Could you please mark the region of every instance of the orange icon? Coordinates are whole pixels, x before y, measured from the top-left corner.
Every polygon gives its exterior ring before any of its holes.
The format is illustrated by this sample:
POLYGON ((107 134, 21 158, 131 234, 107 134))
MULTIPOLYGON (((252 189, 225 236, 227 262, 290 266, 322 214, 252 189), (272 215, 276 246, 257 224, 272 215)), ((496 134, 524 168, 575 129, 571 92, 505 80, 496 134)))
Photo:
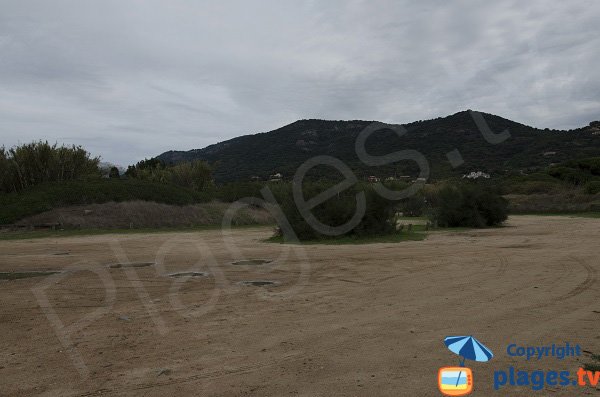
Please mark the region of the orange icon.
POLYGON ((462 367, 444 367, 439 369, 438 376, 438 385, 439 389, 444 395, 451 396, 462 396, 470 394, 473 389, 473 376, 470 368, 462 367))

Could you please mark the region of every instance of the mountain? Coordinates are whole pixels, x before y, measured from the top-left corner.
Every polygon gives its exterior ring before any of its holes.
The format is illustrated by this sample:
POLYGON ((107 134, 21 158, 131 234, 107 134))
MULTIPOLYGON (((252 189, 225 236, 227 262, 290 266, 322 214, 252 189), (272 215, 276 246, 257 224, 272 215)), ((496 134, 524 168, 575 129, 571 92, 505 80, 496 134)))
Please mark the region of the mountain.
MULTIPOLYGON (((418 150, 430 163, 432 180, 475 171, 483 171, 494 176, 512 172, 531 172, 553 164, 575 158, 600 156, 600 122, 592 122, 589 126, 568 131, 533 128, 492 114, 480 113, 491 130, 497 134, 507 129, 511 136, 501 143, 493 144, 488 142, 479 130, 474 118, 477 113, 467 110, 446 117, 403 124, 406 133, 400 137, 394 131, 386 129, 374 132, 364 145, 370 155, 382 155, 405 149, 418 150), (464 161, 458 166, 452 166, 447 155, 457 149, 464 161)), ((355 152, 355 141, 359 133, 372 122, 356 120, 350 121, 333 121, 309 119, 300 120, 270 132, 242 136, 205 147, 188 151, 168 151, 156 157, 169 164, 193 160, 205 160, 214 165, 214 177, 217 182, 248 180, 256 175, 263 180, 276 173, 281 173, 285 179, 290 179, 300 164, 314 156, 323 154, 333 156, 343 161, 360 177, 373 175, 381 178, 404 175, 416 176, 418 172, 417 164, 409 160, 370 168, 361 162, 355 152)), ((323 176, 338 175, 331 167, 319 166, 313 174, 323 176)))

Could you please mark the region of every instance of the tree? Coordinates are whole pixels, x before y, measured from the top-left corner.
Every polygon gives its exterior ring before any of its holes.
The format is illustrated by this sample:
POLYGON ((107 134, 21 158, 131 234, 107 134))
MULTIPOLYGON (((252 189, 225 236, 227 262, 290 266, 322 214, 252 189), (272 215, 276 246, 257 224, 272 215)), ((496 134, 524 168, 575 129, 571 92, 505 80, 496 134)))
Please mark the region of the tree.
POLYGON ((21 191, 30 187, 46 182, 59 182, 82 178, 90 175, 99 176, 100 172, 98 168, 99 158, 92 158, 88 152, 80 146, 65 146, 51 145, 47 142, 38 141, 28 144, 17 146, 6 150, 4 147, 0 148, 0 191, 5 192, 21 191))
POLYGON ((212 185, 212 169, 205 161, 199 161, 187 162, 169 166, 157 159, 146 159, 139 162, 134 166, 129 166, 125 174, 129 177, 163 183, 172 183, 184 187, 198 191, 203 191, 212 185))
POLYGON ((120 177, 120 173, 118 169, 118 168, 113 166, 113 167, 110 168, 108 176, 110 177, 108 178, 118 178, 120 177))

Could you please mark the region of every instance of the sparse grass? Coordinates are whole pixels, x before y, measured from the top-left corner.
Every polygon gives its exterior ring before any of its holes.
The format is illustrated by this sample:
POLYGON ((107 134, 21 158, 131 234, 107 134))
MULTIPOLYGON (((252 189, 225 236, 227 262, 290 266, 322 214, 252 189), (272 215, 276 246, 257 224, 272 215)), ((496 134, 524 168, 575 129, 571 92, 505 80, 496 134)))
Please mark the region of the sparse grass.
POLYGON ((441 228, 431 229, 430 232, 437 233, 445 233, 458 232, 462 232, 474 230, 479 230, 494 229, 504 227, 502 226, 494 226, 490 227, 481 228, 461 227, 453 227, 441 228))
POLYGON ((54 274, 58 272, 48 271, 31 271, 29 272, 0 272, 0 280, 13 280, 26 278, 46 276, 54 274))
POLYGON ((404 216, 394 218, 398 221, 409 222, 409 223, 412 221, 422 221, 427 222, 429 219, 425 216, 412 217, 404 216))
MULTIPOLYGON (((327 245, 363 244, 386 243, 395 243, 405 241, 419 241, 424 240, 427 236, 424 225, 413 225, 413 229, 410 233, 406 231, 382 235, 378 235, 365 237, 347 236, 332 237, 315 240, 300 241, 302 245, 312 245, 316 244, 327 245)), ((263 241, 267 242, 278 243, 289 243, 281 236, 274 236, 263 241)))
POLYGON ((527 215, 532 216, 563 216, 572 217, 595 218, 600 218, 600 212, 558 212, 538 213, 532 212, 534 213, 524 213, 512 214, 509 216, 522 216, 527 215))
MULTIPOLYGON (((405 241, 421 241, 425 239, 429 233, 444 233, 469 231, 475 229, 468 227, 456 227, 432 229, 426 230, 425 224, 414 224, 411 232, 404 231, 390 234, 365 237, 345 236, 325 238, 318 240, 313 240, 301 241, 300 244, 311 245, 317 244, 326 245, 363 244, 386 243, 395 243, 405 241)), ((278 243, 287 243, 282 236, 274 236, 264 240, 265 242, 278 243)), ((494 229, 504 227, 502 226, 492 226, 494 227, 478 228, 474 230, 494 229)), ((407 218, 412 221, 420 218, 407 218)), ((427 218, 421 218, 425 220, 427 218)))
MULTIPOLYGON (((204 225, 206 226, 183 227, 155 228, 118 229, 78 229, 56 230, 46 230, 24 231, 4 232, 0 233, 0 241, 5 240, 18 240, 27 239, 50 238, 70 237, 87 236, 117 234, 122 235, 126 234, 175 233, 192 233, 210 230, 217 230, 221 228, 221 225, 204 225)), ((234 225, 232 229, 251 228, 264 228, 264 225, 234 225)))
POLYGON ((600 372, 600 355, 594 354, 591 357, 591 358, 593 362, 591 363, 585 363, 584 365, 584 369, 588 371, 596 371, 600 372))

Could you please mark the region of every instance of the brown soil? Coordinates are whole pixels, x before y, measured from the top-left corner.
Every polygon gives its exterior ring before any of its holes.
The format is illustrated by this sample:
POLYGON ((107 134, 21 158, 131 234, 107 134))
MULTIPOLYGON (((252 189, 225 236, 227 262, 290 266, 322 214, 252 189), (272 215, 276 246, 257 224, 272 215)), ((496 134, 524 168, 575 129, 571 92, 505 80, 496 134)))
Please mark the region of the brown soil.
POLYGON ((272 233, 269 228, 234 230, 226 241, 220 231, 79 237, 0 242, 0 271, 63 271, 48 277, 0 281, 0 394, 9 396, 168 395, 237 396, 438 396, 437 373, 439 367, 457 365, 457 357, 445 348, 442 340, 449 335, 474 335, 495 352, 495 358, 489 363, 466 362, 474 373, 475 396, 566 396, 598 394, 593 388, 549 387, 539 393, 525 387, 507 387, 496 393, 492 388, 493 372, 511 367, 524 370, 577 370, 587 357, 528 361, 506 356, 507 344, 534 345, 579 343, 583 349, 600 353, 599 323, 598 244, 600 237, 600 219, 519 216, 511 218, 505 228, 433 233, 424 241, 350 246, 292 246, 261 242, 272 233), (274 261, 260 266, 234 266, 231 262, 259 257, 274 261), (153 262, 153 267, 109 269, 110 263, 153 262), (175 272, 207 272, 207 277, 168 277, 175 272), (240 281, 273 280, 274 286, 248 286, 240 281))

